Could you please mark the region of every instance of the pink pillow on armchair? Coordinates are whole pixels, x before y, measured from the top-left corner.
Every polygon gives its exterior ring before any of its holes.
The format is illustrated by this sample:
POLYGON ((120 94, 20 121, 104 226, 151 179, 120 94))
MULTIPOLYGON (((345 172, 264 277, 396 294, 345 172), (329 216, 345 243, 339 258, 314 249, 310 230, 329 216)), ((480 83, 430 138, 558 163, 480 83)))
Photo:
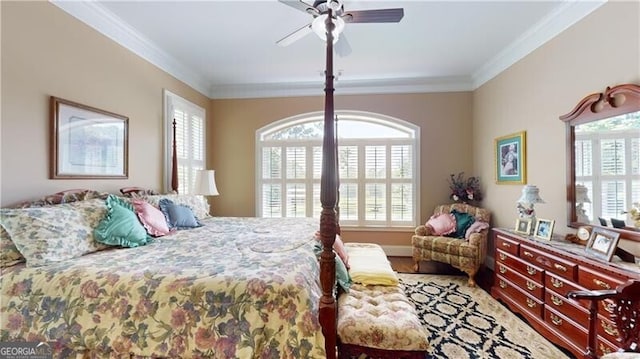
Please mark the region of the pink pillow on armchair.
POLYGON ((149 235, 157 237, 165 235, 171 232, 166 221, 164 214, 157 208, 143 200, 134 200, 132 201, 134 209, 140 221, 143 225, 149 235))
POLYGON ((439 236, 446 235, 452 233, 456 231, 456 223, 455 216, 450 213, 442 213, 444 214, 434 215, 426 222, 425 226, 433 228, 433 234, 439 236))

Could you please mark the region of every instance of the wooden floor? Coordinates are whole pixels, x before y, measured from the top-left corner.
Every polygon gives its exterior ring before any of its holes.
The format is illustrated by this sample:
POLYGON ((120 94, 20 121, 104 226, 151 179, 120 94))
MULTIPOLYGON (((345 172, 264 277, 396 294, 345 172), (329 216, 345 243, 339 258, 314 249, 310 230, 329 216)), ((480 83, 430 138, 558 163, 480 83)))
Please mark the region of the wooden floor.
MULTIPOLYGON (((447 274, 456 275, 467 275, 445 263, 421 261, 420 266, 419 273, 447 274)), ((414 273, 413 269, 414 263, 412 257, 401 257, 389 256, 388 258, 391 263, 392 268, 397 272, 404 273, 414 273)), ((479 287, 488 292, 493 284, 493 271, 488 268, 482 268, 475 278, 479 287)))

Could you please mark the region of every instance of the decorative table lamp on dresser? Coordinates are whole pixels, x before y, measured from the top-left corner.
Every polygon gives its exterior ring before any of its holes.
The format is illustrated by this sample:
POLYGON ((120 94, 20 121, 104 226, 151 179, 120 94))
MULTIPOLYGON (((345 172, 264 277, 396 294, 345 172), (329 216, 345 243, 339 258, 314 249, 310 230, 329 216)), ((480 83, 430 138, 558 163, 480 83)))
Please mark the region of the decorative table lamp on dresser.
POLYGON ((576 210, 577 222, 586 224, 591 222, 591 221, 584 208, 584 203, 592 203, 588 195, 588 188, 581 184, 576 184, 575 188, 575 192, 576 198, 575 197, 576 206, 576 210))
POLYGON ((198 170, 196 173, 196 178, 194 190, 194 194, 206 196, 215 196, 219 195, 216 184, 215 179, 215 170, 198 170))
POLYGON ((521 196, 516 203, 518 203, 517 207, 520 219, 530 219, 533 224, 535 224, 536 217, 534 207, 535 203, 545 203, 543 199, 539 196, 539 189, 534 185, 525 185, 522 190, 521 196))

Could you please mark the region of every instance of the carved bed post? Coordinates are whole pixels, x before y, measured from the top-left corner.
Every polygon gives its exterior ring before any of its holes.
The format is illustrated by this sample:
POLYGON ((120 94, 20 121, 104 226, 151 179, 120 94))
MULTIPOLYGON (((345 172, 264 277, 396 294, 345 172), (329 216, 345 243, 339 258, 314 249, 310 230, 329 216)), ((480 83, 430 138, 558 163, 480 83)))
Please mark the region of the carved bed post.
POLYGON ((178 193, 178 169, 177 150, 177 146, 176 131, 177 123, 174 117, 172 124, 173 134, 172 162, 171 185, 171 189, 176 193, 178 193))
POLYGON ((335 291, 335 255, 333 251, 333 245, 337 231, 337 219, 335 210, 337 193, 337 180, 336 169, 337 165, 334 117, 334 110, 333 95, 334 91, 333 82, 333 30, 335 26, 332 21, 332 10, 329 9, 326 24, 327 33, 326 48, 326 67, 324 128, 321 191, 320 197, 322 208, 320 219, 320 235, 323 247, 320 257, 320 281, 322 292, 319 308, 319 319, 325 339, 326 355, 328 359, 336 358, 337 334, 337 317, 335 291))

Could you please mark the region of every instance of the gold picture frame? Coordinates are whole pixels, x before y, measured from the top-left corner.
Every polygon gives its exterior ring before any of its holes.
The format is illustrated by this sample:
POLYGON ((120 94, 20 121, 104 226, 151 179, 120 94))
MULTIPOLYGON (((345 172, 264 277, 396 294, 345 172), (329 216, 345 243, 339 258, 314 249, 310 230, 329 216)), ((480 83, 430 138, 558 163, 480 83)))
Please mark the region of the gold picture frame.
POLYGON ((56 97, 50 96, 51 139, 50 178, 55 179, 128 179, 128 117, 120 115, 56 97))
POLYGON ((555 222, 556 221, 552 220, 537 218, 534 232, 534 236, 538 238, 547 240, 551 240, 552 235, 555 222))
POLYGON ((526 184, 526 131, 519 132, 500 137, 495 139, 494 148, 495 176, 497 184, 526 184))
POLYGON ((530 235, 531 233, 532 224, 533 220, 530 218, 517 218, 516 221, 515 228, 515 232, 526 235, 530 235))

